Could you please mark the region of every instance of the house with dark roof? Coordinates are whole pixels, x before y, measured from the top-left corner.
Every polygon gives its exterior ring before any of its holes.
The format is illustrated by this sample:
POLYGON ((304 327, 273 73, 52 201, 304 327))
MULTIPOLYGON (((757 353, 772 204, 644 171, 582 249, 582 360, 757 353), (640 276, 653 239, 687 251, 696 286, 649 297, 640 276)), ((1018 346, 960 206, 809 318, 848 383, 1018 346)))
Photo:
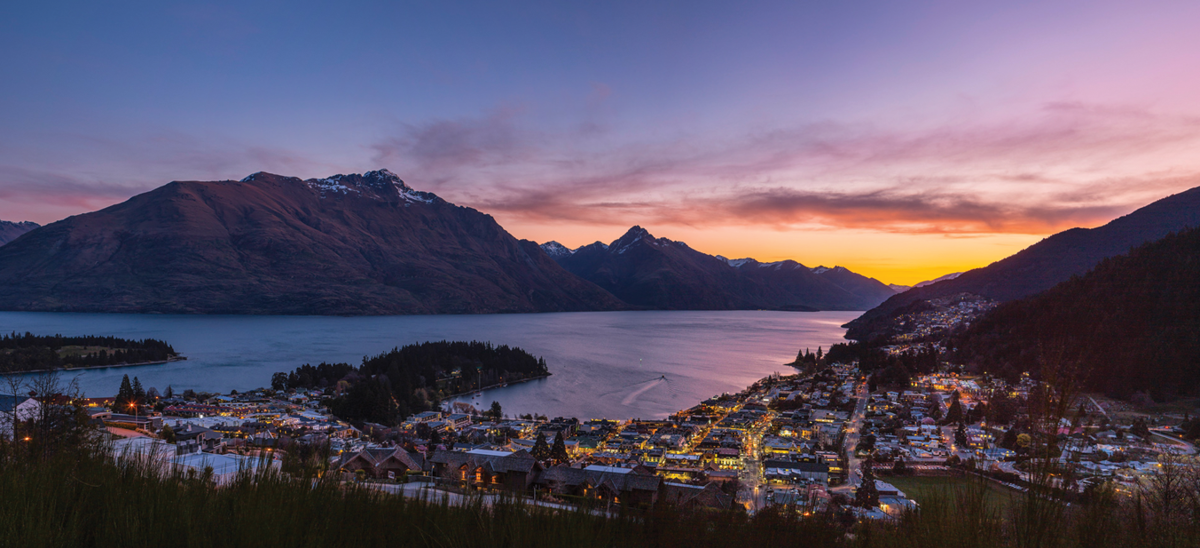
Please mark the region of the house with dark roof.
POLYGON ((592 498, 620 503, 649 506, 657 502, 662 479, 647 468, 640 466, 629 468, 593 465, 580 469, 562 465, 544 470, 534 482, 540 488, 554 494, 592 498))
POLYGON ((430 469, 434 475, 447 481, 458 482, 461 486, 479 489, 499 489, 522 493, 529 491, 542 467, 528 451, 522 450, 514 452, 476 449, 463 452, 451 451, 439 449, 430 457, 430 469))
POLYGON ((699 508, 706 508, 727 510, 731 508, 734 501, 734 497, 722 491, 718 484, 712 483, 701 486, 670 482, 664 482, 659 491, 658 497, 660 502, 684 508, 694 509, 699 508))
POLYGON ((364 449, 355 453, 344 453, 336 464, 335 469, 353 473, 361 471, 368 477, 378 479, 396 479, 404 477, 408 472, 420 472, 424 470, 425 458, 418 453, 410 453, 401 447, 391 448, 374 447, 364 449))

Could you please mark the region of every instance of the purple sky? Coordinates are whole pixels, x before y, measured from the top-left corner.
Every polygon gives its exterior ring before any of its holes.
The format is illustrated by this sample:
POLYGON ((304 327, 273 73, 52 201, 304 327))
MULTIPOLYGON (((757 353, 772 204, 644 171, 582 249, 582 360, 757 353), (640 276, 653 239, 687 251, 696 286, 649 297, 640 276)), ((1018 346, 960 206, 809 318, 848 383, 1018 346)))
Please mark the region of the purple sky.
POLYGON ((614 239, 633 223, 710 253, 847 266, 890 282, 910 283, 997 260, 1051 233, 1073 226, 1094 226, 1170 193, 1200 185, 1200 2, 1057 2, 675 2, 419 2, 361 3, 243 2, 31 3, 7 7, 0 23, 0 219, 46 222, 106 206, 173 180, 237 179, 261 170, 309 178, 388 167, 415 187, 492 214, 517 237, 578 244, 614 239))

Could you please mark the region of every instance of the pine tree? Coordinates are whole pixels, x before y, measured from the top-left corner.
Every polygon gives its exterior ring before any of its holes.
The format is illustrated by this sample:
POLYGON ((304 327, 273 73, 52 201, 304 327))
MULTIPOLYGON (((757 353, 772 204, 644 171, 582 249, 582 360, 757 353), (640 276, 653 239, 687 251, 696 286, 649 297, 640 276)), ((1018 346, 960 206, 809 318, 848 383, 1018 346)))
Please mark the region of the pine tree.
POLYGON ((559 432, 556 436, 550 455, 551 460, 558 464, 565 463, 570 460, 566 449, 565 442, 563 439, 562 432, 559 432))
POLYGON ((534 458, 540 461, 544 461, 549 459, 551 454, 551 449, 546 439, 544 432, 539 432, 531 453, 534 458))
POLYGON ((134 399, 134 392, 129 379, 128 375, 124 375, 121 382, 118 392, 115 399, 115 405, 119 408, 127 406, 134 399))
POLYGON ((965 427, 961 422, 955 432, 955 443, 961 448, 965 448, 968 444, 968 439, 966 434, 965 427))
POLYGON ((139 403, 144 401, 146 397, 146 393, 137 377, 134 377, 132 384, 132 393, 134 401, 139 403))
POLYGON ((945 416, 944 422, 948 424, 956 422, 961 422, 963 419, 963 412, 961 404, 958 399, 953 399, 953 400, 945 416))
POLYGON ((861 476, 862 474, 862 483, 856 491, 854 505, 864 508, 870 508, 879 506, 879 495, 871 465, 871 461, 869 460, 863 462, 861 476))

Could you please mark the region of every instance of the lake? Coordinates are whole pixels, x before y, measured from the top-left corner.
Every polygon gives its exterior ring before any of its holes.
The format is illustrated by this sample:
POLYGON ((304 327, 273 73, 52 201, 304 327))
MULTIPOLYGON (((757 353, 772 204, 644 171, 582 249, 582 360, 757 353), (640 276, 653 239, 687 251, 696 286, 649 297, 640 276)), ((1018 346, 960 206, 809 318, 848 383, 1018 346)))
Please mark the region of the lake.
POLYGON ((115 395, 123 375, 137 376, 146 388, 224 392, 269 386, 273 372, 289 371, 304 363, 335 362, 361 363, 362 358, 410 343, 437 340, 477 340, 520 347, 547 360, 552 377, 486 391, 475 403, 485 406, 499 400, 506 414, 542 413, 551 417, 661 418, 719 393, 738 391, 768 374, 793 372, 785 363, 794 359, 799 348, 825 348, 844 339, 842 326, 861 312, 685 311, 624 311, 538 314, 339 317, 297 316, 206 316, 0 312, 0 331, 71 335, 109 335, 131 339, 154 338, 166 341, 189 360, 164 365, 101 369, 69 374, 89 396, 115 395))

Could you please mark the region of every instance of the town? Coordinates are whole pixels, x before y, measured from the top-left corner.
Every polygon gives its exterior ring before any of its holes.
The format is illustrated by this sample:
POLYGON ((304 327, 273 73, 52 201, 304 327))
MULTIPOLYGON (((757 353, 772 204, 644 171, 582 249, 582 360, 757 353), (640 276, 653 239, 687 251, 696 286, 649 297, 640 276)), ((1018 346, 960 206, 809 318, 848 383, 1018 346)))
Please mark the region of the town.
MULTIPOLYGON (((104 427, 118 456, 156 456, 166 465, 222 485, 257 466, 281 467, 291 474, 325 475, 399 495, 429 497, 502 492, 527 497, 538 504, 646 507, 660 504, 719 509, 743 508, 752 513, 777 504, 805 514, 834 511, 860 519, 892 519, 919 506, 919 497, 904 490, 946 484, 947 480, 985 482, 990 490, 1015 495, 1039 481, 1030 465, 1032 457, 1052 451, 1059 497, 1073 498, 1103 483, 1130 494, 1162 470, 1163 462, 1183 462, 1195 453, 1196 422, 1185 416, 1131 414, 1117 402, 1085 397, 1054 425, 1052 436, 1034 430, 1029 414, 1040 384, 1026 375, 1014 384, 984 375, 937 372, 916 377, 905 386, 877 386, 854 364, 822 362, 814 373, 765 377, 740 393, 715 396, 658 421, 506 416, 498 403, 482 411, 461 402, 413 415, 396 425, 365 423, 356 427, 332 415, 323 403, 330 394, 319 389, 257 390, 224 394, 143 390, 137 380, 122 383, 118 396, 80 401, 93 423, 104 427)), ((15 416, 17 426, 51 401, 3 395, 0 410, 15 416)))

